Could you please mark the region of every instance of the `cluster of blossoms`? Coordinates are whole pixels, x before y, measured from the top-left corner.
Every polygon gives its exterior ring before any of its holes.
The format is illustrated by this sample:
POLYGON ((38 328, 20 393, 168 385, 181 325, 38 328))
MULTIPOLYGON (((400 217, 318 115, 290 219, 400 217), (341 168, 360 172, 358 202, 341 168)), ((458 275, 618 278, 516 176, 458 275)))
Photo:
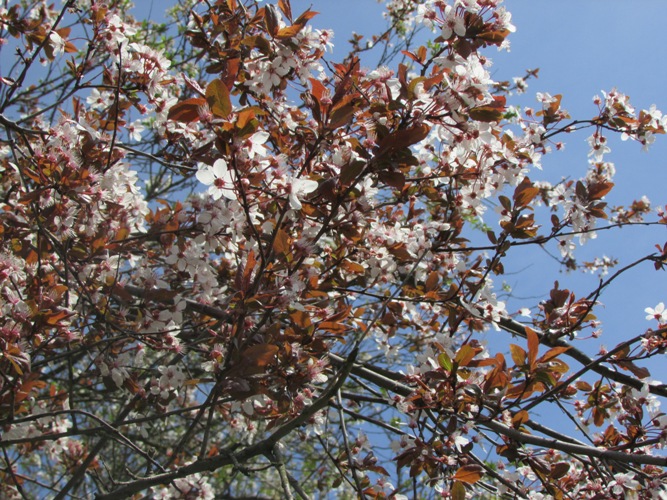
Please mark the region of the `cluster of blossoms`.
POLYGON ((152 493, 155 500, 173 500, 186 498, 190 499, 205 500, 213 500, 215 497, 215 491, 206 477, 198 473, 187 477, 175 480, 172 484, 166 487, 155 488, 152 493))

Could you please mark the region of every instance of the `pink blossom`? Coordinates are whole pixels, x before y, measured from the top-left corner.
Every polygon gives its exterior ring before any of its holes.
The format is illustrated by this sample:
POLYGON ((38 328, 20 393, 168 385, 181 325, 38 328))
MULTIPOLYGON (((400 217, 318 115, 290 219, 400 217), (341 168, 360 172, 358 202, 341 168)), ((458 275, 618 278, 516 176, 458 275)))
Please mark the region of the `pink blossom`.
POLYGON ((442 29, 442 37, 446 40, 450 39, 455 34, 461 37, 465 36, 466 32, 466 29, 463 18, 457 15, 456 10, 452 7, 448 5, 445 9, 445 20, 442 29))
POLYGON ((647 314, 646 319, 649 320, 656 320, 661 323, 667 322, 667 310, 665 310, 665 304, 661 302, 654 308, 649 307, 644 310, 647 314))
POLYGON ((209 186, 208 192, 214 200, 218 200, 222 196, 230 200, 236 200, 237 198, 234 188, 234 175, 229 169, 226 160, 219 159, 214 162, 213 166, 205 165, 200 167, 196 175, 197 179, 204 184, 209 186))
POLYGON ((290 179, 289 194, 289 202, 292 209, 299 210, 303 207, 300 200, 304 196, 316 190, 318 186, 317 182, 313 180, 294 177, 290 179))

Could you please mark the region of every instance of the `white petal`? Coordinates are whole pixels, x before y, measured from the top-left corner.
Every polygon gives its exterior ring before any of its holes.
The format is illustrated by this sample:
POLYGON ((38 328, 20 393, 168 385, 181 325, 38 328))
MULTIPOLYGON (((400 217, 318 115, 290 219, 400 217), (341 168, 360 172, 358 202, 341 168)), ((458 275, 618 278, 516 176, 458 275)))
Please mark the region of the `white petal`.
POLYGON ((318 186, 318 182, 313 180, 307 179, 295 179, 292 190, 300 194, 307 194, 312 192, 316 190, 318 186))
POLYGON ((223 178, 230 173, 229 172, 228 167, 226 161, 222 159, 217 159, 213 165, 212 170, 216 177, 223 178))
POLYGON ((210 185, 214 183, 215 177, 210 167, 204 167, 203 169, 199 169, 196 174, 196 178, 202 183, 206 185, 210 185))
POLYGON ((115 368, 111 371, 111 374, 112 378, 118 388, 122 387, 124 379, 122 372, 119 369, 115 368))
POLYGON ((462 19, 458 18, 457 19, 454 26, 454 31, 457 35, 461 37, 465 35, 466 31, 465 25, 462 19))
POLYGON ((289 202, 292 209, 296 210, 300 210, 302 207, 302 205, 296 195, 297 194, 293 192, 289 194, 289 202))
POLYGON ((208 193, 212 196, 213 200, 217 200, 222 196, 223 192, 223 191, 214 186, 211 186, 208 191, 208 193))
POLYGON ((266 142, 269 136, 269 133, 264 131, 260 131, 255 133, 250 137, 251 142, 258 145, 263 144, 266 142))
POLYGON ((226 188, 221 190, 224 197, 230 200, 236 200, 238 199, 236 194, 234 190, 230 188, 226 188))

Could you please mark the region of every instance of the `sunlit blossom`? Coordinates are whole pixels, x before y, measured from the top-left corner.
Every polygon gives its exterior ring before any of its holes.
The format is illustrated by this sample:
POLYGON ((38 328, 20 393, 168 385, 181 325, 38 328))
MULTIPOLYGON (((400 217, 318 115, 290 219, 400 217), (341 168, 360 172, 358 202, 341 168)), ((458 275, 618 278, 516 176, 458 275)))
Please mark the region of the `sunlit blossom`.
POLYGON ((209 186, 208 192, 214 200, 218 200, 223 196, 230 200, 237 200, 234 184, 234 175, 227 165, 226 161, 222 159, 217 159, 212 166, 206 165, 200 166, 196 175, 197 179, 202 183, 209 186))
POLYGON ((302 206, 301 200, 306 195, 316 190, 318 186, 318 182, 310 179, 298 178, 292 177, 289 182, 289 203, 292 209, 297 210, 301 210, 302 206))
POLYGON ((646 319, 649 320, 656 320, 660 323, 663 323, 667 321, 667 311, 663 302, 661 302, 653 308, 649 307, 644 310, 647 314, 646 319))

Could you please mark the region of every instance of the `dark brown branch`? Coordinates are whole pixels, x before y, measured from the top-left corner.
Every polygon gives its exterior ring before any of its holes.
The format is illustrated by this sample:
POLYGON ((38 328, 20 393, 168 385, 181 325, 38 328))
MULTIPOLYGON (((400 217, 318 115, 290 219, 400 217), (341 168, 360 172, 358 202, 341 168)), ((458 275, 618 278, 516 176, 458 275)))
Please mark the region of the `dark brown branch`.
MULTIPOLYGON (((624 463, 631 463, 667 466, 667 458, 658 456, 625 453, 597 448, 553 438, 550 439, 529 434, 518 431, 493 420, 487 420, 477 424, 525 444, 530 444, 546 448, 558 450, 567 453, 617 461, 624 463)), ((353 364, 351 372, 386 389, 403 396, 407 396, 413 393, 413 389, 408 386, 375 373, 372 368, 365 365, 353 364)), ((332 354, 330 356, 334 365, 345 360, 343 359, 332 354)))
POLYGON ((571 443, 567 443, 556 439, 549 439, 518 431, 496 421, 491 420, 478 424, 524 444, 530 444, 541 447, 550 449, 554 449, 575 455, 581 455, 626 463, 648 464, 649 465, 667 466, 667 458, 659 456, 636 454, 630 454, 571 443))
POLYGON ((280 427, 272 434, 263 440, 239 451, 229 450, 224 450, 215 456, 196 461, 176 470, 139 479, 125 483, 121 483, 119 487, 107 493, 97 495, 95 500, 113 500, 127 497, 156 485, 169 483, 173 480, 201 472, 211 472, 226 466, 240 464, 260 455, 270 454, 279 441, 303 425, 314 415, 327 406, 348 377, 358 354, 358 349, 354 349, 348 358, 344 360, 337 376, 312 404, 297 417, 280 427))
MULTIPOLYGON (((584 353, 562 339, 553 339, 541 332, 536 332, 539 338, 541 344, 551 348, 556 347, 567 347, 568 349, 564 354, 574 359, 586 367, 586 371, 591 370, 600 375, 622 384, 641 390, 646 384, 638 379, 610 369, 600 364, 607 358, 602 357, 594 360, 584 353)), ((526 339, 526 329, 522 324, 510 318, 502 318, 498 323, 500 327, 509 332, 520 336, 526 339)), ((667 397, 667 385, 663 384, 657 385, 647 384, 650 393, 664 397, 667 397)))

